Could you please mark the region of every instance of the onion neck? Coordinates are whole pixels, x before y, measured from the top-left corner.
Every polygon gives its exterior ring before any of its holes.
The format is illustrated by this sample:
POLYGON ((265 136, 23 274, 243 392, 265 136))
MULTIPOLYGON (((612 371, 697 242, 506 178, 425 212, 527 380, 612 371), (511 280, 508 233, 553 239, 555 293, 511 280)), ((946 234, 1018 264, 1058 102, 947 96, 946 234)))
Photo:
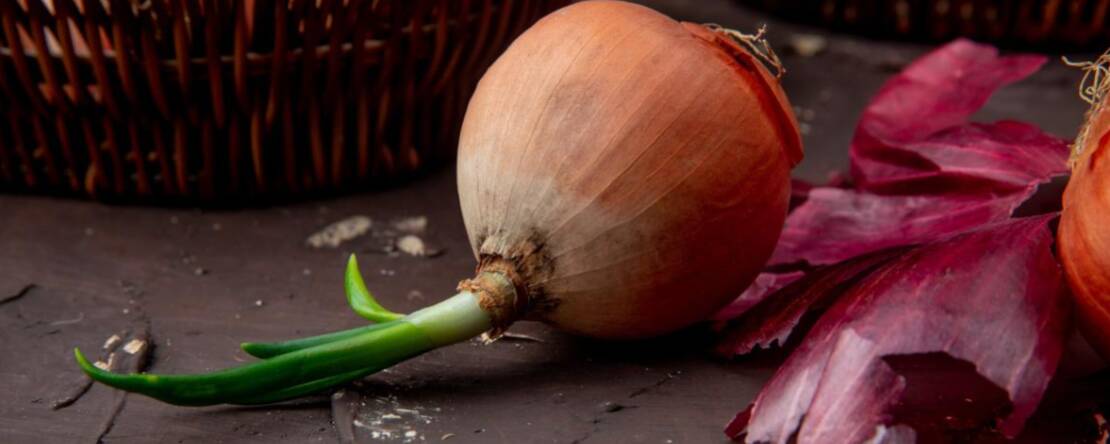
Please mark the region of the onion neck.
POLYGON ((1084 123, 1072 144, 1068 164, 1073 171, 1077 168, 1084 151, 1091 142, 1091 137, 1099 137, 1098 144, 1094 149, 1101 149, 1102 135, 1092 135, 1091 132, 1096 130, 1101 133, 1105 131, 1105 126, 1095 124, 1102 120, 1101 114, 1105 111, 1107 101, 1110 96, 1110 77, 1104 75, 1110 65, 1110 49, 1094 61, 1073 62, 1064 57, 1063 60, 1066 65, 1080 69, 1085 73, 1079 85, 1079 97, 1090 105, 1084 119, 1084 123))
POLYGON ((521 318, 527 305, 526 300, 527 296, 518 291, 519 285, 507 272, 481 269, 474 278, 461 281, 458 287, 461 295, 470 293, 483 313, 488 317, 489 325, 483 332, 488 330, 491 336, 497 337, 503 332, 514 322, 521 318))

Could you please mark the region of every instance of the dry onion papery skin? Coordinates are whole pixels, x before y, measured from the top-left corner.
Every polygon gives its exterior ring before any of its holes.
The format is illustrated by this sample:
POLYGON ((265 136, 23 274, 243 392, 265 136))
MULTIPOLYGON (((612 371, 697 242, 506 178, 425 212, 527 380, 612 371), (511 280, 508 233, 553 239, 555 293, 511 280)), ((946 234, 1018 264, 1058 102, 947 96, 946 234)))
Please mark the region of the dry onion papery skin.
POLYGON ((647 8, 622 2, 597 1, 574 4, 547 16, 518 38, 481 79, 467 110, 460 139, 458 159, 459 196, 471 246, 480 263, 478 269, 510 276, 520 296, 511 313, 493 316, 502 324, 521 317, 543 321, 572 333, 615 340, 664 334, 702 320, 747 288, 771 254, 787 213, 790 169, 802 158, 800 137, 791 107, 777 80, 752 53, 721 32, 697 24, 680 23, 647 8))
POLYGON ((1073 147, 1072 172, 1063 197, 1063 209, 1058 232, 1059 254, 1077 304, 1077 317, 1083 334, 1097 351, 1106 359, 1110 360, 1110 164, 1105 157, 1110 136, 1110 108, 1108 104, 1110 81, 1106 76, 1110 52, 1094 63, 1084 64, 1088 74, 1082 86, 1081 95, 1093 105, 1073 147))

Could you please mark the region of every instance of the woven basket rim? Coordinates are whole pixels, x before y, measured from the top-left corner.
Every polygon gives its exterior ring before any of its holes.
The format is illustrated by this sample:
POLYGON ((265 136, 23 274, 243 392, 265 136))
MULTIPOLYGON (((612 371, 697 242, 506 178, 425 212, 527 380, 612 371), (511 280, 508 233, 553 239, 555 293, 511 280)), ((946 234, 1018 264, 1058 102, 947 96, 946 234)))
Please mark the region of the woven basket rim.
MULTIPOLYGON (((244 58, 249 62, 268 62, 273 60, 273 52, 246 51, 244 58)), ((387 44, 384 39, 364 39, 363 50, 372 51, 378 51, 387 44)), ((204 65, 210 63, 213 58, 206 56, 196 56, 188 59, 190 65, 204 65)), ((305 52, 305 47, 296 47, 286 51, 289 59, 295 60, 300 58, 305 52)), ((315 47, 315 55, 324 56, 330 54, 332 45, 328 44, 320 44, 315 47)), ((162 58, 159 62, 163 67, 179 67, 179 60, 175 57, 162 58)), ((215 60, 224 64, 233 64, 236 58, 235 54, 222 54, 215 60)), ((117 61, 117 52, 110 48, 105 48, 102 55, 106 60, 117 61)), ((354 43, 345 42, 339 46, 341 54, 351 52, 354 48, 354 43)), ((421 32, 436 32, 439 24, 431 23, 421 26, 421 32)), ((38 58, 38 51, 33 48, 24 48, 23 57, 38 58)), ((14 57, 16 53, 7 47, 0 46, 0 56, 7 57, 14 57)), ((93 55, 73 54, 74 58, 83 62, 92 63, 93 55)), ((64 52, 48 50, 48 55, 53 58, 61 60, 65 57, 64 52)), ((412 32, 411 25, 400 28, 401 33, 408 34, 412 32)), ((453 24, 457 25, 457 21, 451 20, 448 27, 453 24)), ((494 7, 493 13, 499 8, 494 7)), ((146 60, 141 57, 137 60, 146 60)))
MULTIPOLYGON (((253 52, 246 52, 244 58, 248 62, 267 62, 272 61, 274 57, 273 53, 253 52)), ((385 42, 381 40, 366 40, 362 49, 376 52, 385 46, 385 42)), ((189 65, 205 65, 212 62, 213 58, 207 57, 192 57, 188 59, 189 65)), ((303 47, 286 51, 286 59, 298 60, 305 52, 303 47)), ((162 66, 174 68, 180 66, 177 58, 165 58, 158 61, 162 66)), ((315 48, 315 55, 324 56, 330 54, 332 45, 320 45, 315 48)), ((223 64, 234 64, 237 56, 231 55, 222 55, 214 59, 223 64)), ((340 54, 346 54, 353 50, 355 44, 345 43, 340 46, 340 54)), ((0 56, 7 57, 14 57, 16 53, 5 47, 0 47, 0 56)), ((103 57, 107 60, 113 61, 117 60, 116 53, 113 51, 104 53, 103 57)), ((92 56, 83 56, 75 55, 75 58, 83 62, 92 63, 92 56)), ((23 51, 24 57, 37 58, 37 51, 23 51)), ((52 53, 51 57, 61 58, 63 57, 52 53)), ((144 61, 144 58, 136 58, 140 61, 144 61)))

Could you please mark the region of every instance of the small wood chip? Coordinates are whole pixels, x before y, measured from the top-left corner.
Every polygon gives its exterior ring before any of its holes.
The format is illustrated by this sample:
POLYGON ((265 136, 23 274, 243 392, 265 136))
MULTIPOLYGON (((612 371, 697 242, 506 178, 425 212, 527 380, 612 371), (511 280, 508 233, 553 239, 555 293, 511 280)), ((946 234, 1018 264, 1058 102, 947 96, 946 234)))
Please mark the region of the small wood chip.
POLYGON ((111 348, 123 339, 118 334, 114 334, 108 338, 103 345, 102 348, 106 350, 111 348))
POLYGON ((372 221, 369 217, 362 215, 356 215, 333 223, 325 227, 321 230, 311 235, 306 239, 306 243, 315 248, 325 248, 323 247, 335 248, 344 242, 354 239, 365 234, 372 227, 372 221))
POLYGON ((114 363, 115 357, 115 352, 108 354, 107 362, 101 360, 97 360, 97 361, 93 363, 94 366, 103 370, 107 371, 111 371, 114 363))
POLYGON ((426 255, 427 252, 424 241, 419 237, 411 234, 403 236, 396 241, 396 245, 397 249, 412 256, 422 257, 426 255))
POLYGON ((457 436, 453 433, 447 433, 442 436, 441 437, 441 441, 445 441, 455 436, 457 436))
POLYGON ((133 339, 123 346, 123 350, 129 354, 133 355, 142 350, 146 343, 145 341, 138 339, 133 339))

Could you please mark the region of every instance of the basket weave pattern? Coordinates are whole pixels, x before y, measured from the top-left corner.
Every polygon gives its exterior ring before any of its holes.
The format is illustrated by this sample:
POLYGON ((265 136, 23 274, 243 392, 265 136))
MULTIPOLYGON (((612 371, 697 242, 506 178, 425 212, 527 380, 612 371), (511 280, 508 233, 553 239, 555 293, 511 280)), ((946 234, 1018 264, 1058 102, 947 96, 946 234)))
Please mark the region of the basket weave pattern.
POLYGON ((277 197, 367 186, 400 178, 453 155, 459 122, 477 78, 515 35, 563 1, 535 0, 0 0, 0 189, 32 191, 153 202, 168 200, 208 202, 261 197, 277 197))
POLYGON ((915 39, 944 40, 960 36, 1005 43, 1063 46, 1074 48, 1089 48, 1110 43, 1110 0, 737 0, 742 3, 773 11, 782 15, 860 32, 882 35, 897 35, 915 39))

